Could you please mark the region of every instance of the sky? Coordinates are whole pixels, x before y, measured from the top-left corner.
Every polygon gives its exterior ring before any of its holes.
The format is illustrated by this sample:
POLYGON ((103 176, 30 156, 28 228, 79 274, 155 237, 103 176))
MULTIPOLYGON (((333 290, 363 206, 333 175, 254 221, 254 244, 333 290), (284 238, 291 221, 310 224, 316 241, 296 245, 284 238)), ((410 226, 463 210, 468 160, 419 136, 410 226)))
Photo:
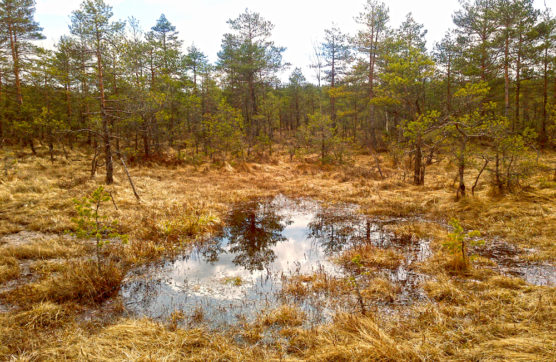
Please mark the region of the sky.
MULTIPOLYGON (((114 18, 124 20, 132 16, 138 19, 142 28, 149 31, 163 12, 170 22, 176 26, 185 48, 193 43, 204 52, 212 62, 216 61, 223 34, 230 31, 226 20, 235 18, 247 8, 251 11, 258 12, 265 18, 274 24, 273 39, 277 45, 286 47, 284 54, 284 61, 293 64, 285 73, 290 73, 294 67, 301 67, 308 80, 315 79, 309 67, 314 44, 323 38, 324 30, 334 23, 345 33, 353 34, 357 32, 358 26, 354 19, 362 10, 366 0, 177 0, 104 0, 113 7, 114 18)), ((425 25, 427 31, 427 45, 430 50, 436 41, 440 41, 448 29, 452 27, 452 14, 460 7, 458 0, 384 0, 390 10, 390 27, 397 27, 410 11, 416 21, 425 25)), ((81 0, 36 0, 36 19, 44 29, 43 34, 48 38, 43 42, 43 46, 51 47, 61 35, 69 33, 70 13, 80 7, 81 0)), ((544 8, 544 0, 535 0, 536 8, 544 8)))

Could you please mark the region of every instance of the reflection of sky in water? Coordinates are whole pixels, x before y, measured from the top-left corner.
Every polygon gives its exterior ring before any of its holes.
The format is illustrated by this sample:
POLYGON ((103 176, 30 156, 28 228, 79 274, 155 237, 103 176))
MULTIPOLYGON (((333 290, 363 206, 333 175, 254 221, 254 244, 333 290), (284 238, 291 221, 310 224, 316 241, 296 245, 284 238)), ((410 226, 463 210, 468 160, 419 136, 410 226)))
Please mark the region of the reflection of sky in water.
MULTIPOLYGON (((219 247, 217 256, 218 260, 213 262, 207 261, 203 254, 204 244, 189 255, 178 260, 167 262, 160 268, 152 268, 142 275, 125 284, 121 292, 129 311, 152 317, 167 317, 175 310, 182 310, 186 315, 201 307, 206 318, 215 324, 233 322, 238 314, 252 317, 259 311, 276 307, 280 304, 277 294, 281 287, 281 276, 298 273, 309 274, 318 270, 323 270, 330 275, 340 275, 339 268, 327 260, 325 252, 317 240, 308 237, 308 230, 310 222, 315 219, 317 204, 303 201, 301 205, 279 195, 270 205, 280 220, 282 240, 269 247, 275 256, 274 260, 263 265, 263 270, 250 270, 234 260, 238 253, 230 251, 230 245, 228 237, 208 243, 219 247), (233 284, 237 277, 241 281, 241 285, 233 284)), ((257 213, 265 214, 258 208, 257 213)))
POLYGON ((379 226, 357 213, 354 207, 323 208, 318 203, 305 200, 292 200, 280 195, 269 201, 239 204, 229 213, 223 233, 200 245, 187 255, 137 272, 129 278, 122 288, 121 293, 128 310, 134 313, 155 318, 167 318, 174 310, 181 310, 188 316, 201 309, 205 319, 215 326, 236 322, 240 316, 252 321, 259 311, 278 307, 282 303, 296 303, 307 315, 310 324, 328 321, 339 307, 338 301, 332 300, 326 295, 310 295, 303 300, 281 299, 282 276, 289 276, 297 274, 308 275, 318 271, 329 277, 345 278, 344 271, 329 260, 348 246, 363 243, 371 243, 379 247, 395 247, 407 256, 406 263, 397 270, 388 272, 387 276, 394 282, 407 285, 407 290, 399 297, 402 302, 410 300, 423 277, 407 269, 409 265, 430 255, 427 241, 414 244, 394 245, 390 235, 383 232, 379 226), (240 285, 234 285, 236 280, 241 281, 240 285))
MULTIPOLYGON (((253 202, 236 205, 228 216, 224 231, 207 242, 197 246, 189 253, 177 259, 138 270, 128 277, 120 292, 129 311, 135 314, 164 319, 179 309, 187 316, 202 310, 205 320, 215 327, 232 324, 244 318, 250 322, 263 310, 275 308, 284 303, 289 304, 294 303, 306 313, 310 324, 328 322, 336 311, 345 307, 344 301, 332 300, 325 294, 312 293, 300 301, 281 295, 282 277, 298 274, 307 275, 319 271, 329 277, 345 278, 344 271, 329 260, 347 247, 367 242, 381 248, 392 248, 405 256, 403 263, 396 269, 379 271, 400 289, 396 303, 407 304, 426 297, 420 285, 426 276, 412 269, 413 264, 423 261, 432 254, 428 240, 399 240, 384 232, 379 225, 358 214, 356 208, 349 206, 325 208, 315 202, 304 200, 292 200, 280 195, 269 201, 253 202)), ((555 283, 553 266, 535 266, 513 271, 530 283, 543 285, 555 283)))

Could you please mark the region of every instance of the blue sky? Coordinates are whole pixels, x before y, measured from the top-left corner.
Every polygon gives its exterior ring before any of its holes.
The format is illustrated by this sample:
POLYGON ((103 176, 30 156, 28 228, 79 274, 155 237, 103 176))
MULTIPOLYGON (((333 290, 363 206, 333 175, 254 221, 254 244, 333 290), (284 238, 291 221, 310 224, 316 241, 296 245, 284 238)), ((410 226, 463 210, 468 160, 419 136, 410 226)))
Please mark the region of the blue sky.
MULTIPOLYGON (((223 34, 228 31, 227 20, 235 17, 247 8, 258 13, 275 24, 274 37, 276 44, 287 47, 283 60, 303 69, 308 80, 313 78, 308 66, 312 51, 312 44, 322 38, 324 30, 334 22, 345 32, 354 34, 358 28, 353 18, 362 10, 365 0, 280 0, 276 1, 258 0, 104 0, 113 6, 115 18, 124 20, 131 16, 136 17, 145 31, 151 28, 162 12, 176 26, 185 47, 193 43, 209 56, 210 61, 215 61, 223 34)), ((384 0, 390 9, 390 26, 397 27, 408 12, 412 12, 416 21, 423 23, 428 31, 427 39, 429 48, 443 37, 446 30, 452 26, 451 14, 459 7, 458 0, 384 0)), ((71 12, 79 7, 81 0, 36 0, 36 18, 44 29, 43 33, 47 38, 43 45, 52 46, 62 34, 68 33, 69 16, 71 12)), ((543 0, 536 0, 537 8, 544 8, 543 0)))

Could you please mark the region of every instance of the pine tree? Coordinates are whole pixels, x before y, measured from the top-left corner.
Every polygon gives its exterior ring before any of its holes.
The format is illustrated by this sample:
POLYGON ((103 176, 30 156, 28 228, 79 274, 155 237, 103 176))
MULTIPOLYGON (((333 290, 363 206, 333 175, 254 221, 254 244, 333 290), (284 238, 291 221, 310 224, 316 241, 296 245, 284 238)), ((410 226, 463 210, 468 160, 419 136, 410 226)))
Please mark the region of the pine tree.
POLYGON ((333 26, 330 28, 325 30, 325 37, 321 46, 325 70, 325 78, 329 83, 330 87, 329 91, 330 97, 330 104, 331 108, 330 113, 332 122, 334 127, 337 119, 336 104, 337 95, 335 94, 336 88, 342 76, 346 71, 347 66, 350 56, 350 49, 347 43, 347 37, 337 26, 333 26))
POLYGON ((195 45, 191 45, 193 46, 188 47, 186 56, 185 57, 185 68, 191 71, 193 78, 193 83, 194 91, 197 92, 198 87, 198 83, 197 79, 199 75, 208 65, 208 59, 206 55, 199 49, 195 45))
POLYGON ((549 117, 548 99, 549 69, 551 62, 554 64, 552 69, 553 75, 556 74, 556 54, 554 49, 556 48, 556 18, 551 14, 549 9, 545 9, 541 16, 541 21, 538 25, 536 30, 539 35, 539 43, 537 47, 542 69, 542 81, 543 86, 542 99, 542 114, 541 125, 539 135, 539 141, 542 146, 545 146, 548 141, 547 129, 549 117))
MULTIPOLYGON (((16 122, 29 123, 23 127, 27 129, 31 121, 24 107, 21 73, 29 67, 28 57, 33 54, 34 48, 32 41, 43 39, 42 29, 34 19, 35 7, 35 0, 0 0, 0 36, 9 47, 10 49, 12 72, 14 76, 17 111, 15 112, 16 122)), ((25 135, 33 153, 35 153, 32 137, 25 135)))
POLYGON ((291 74, 289 78, 289 88, 288 86, 290 101, 290 105, 291 111, 293 115, 292 120, 295 121, 290 123, 290 129, 297 129, 301 125, 302 111, 302 93, 306 80, 300 68, 295 68, 291 74))
POLYGON ((534 46, 534 40, 536 36, 534 29, 539 13, 534 7, 533 0, 515 0, 515 12, 516 20, 514 29, 515 31, 515 41, 514 49, 515 65, 514 69, 516 78, 515 83, 515 104, 514 121, 512 125, 513 130, 517 128, 521 121, 521 102, 522 82, 523 78, 529 67, 533 66, 535 49, 534 46))
POLYGON ((95 70, 97 78, 97 84, 99 95, 99 99, 100 115, 102 124, 101 128, 101 132, 104 150, 106 173, 105 181, 107 185, 113 183, 112 134, 112 129, 113 118, 111 119, 110 109, 107 105, 107 97, 105 91, 105 57, 107 57, 109 42, 119 33, 123 30, 124 23, 110 21, 113 15, 111 6, 107 5, 103 0, 86 0, 81 4, 80 8, 72 13, 71 19, 72 23, 70 29, 72 34, 83 37, 86 45, 96 57, 95 70))
POLYGON ((434 59, 441 73, 443 73, 445 85, 445 109, 448 114, 452 112, 453 85, 454 83, 456 63, 461 54, 453 33, 452 31, 448 31, 440 43, 436 44, 434 52, 434 59))
POLYGON ((271 85, 275 80, 276 72, 283 68, 282 54, 286 48, 277 46, 270 39, 274 25, 263 18, 260 14, 251 12, 247 10, 237 18, 229 20, 229 24, 234 33, 225 34, 222 43, 222 48, 218 55, 218 67, 227 75, 225 80, 228 93, 228 100, 237 108, 242 110, 248 134, 249 148, 259 134, 261 128, 255 121, 255 117, 258 113, 259 95, 264 94, 265 88, 271 85))
POLYGON ((377 141, 376 136, 376 125, 374 112, 375 108, 372 100, 375 95, 374 87, 376 80, 376 68, 377 60, 387 33, 387 26, 389 19, 389 10, 383 2, 379 2, 375 0, 367 0, 364 9, 355 20, 360 24, 364 26, 364 29, 359 31, 355 40, 357 45, 358 50, 364 57, 368 59, 367 65, 368 69, 369 118, 369 126, 373 144, 376 145, 377 141))
POLYGON ((176 31, 176 27, 169 22, 164 14, 161 14, 155 25, 151 29, 149 37, 155 49, 157 67, 161 72, 163 74, 168 75, 176 71, 179 65, 179 59, 180 49, 182 45, 182 41, 178 39, 178 32, 176 31))
POLYGON ((458 37, 458 42, 462 48, 462 52, 465 56, 463 67, 463 74, 470 78, 479 77, 483 82, 492 80, 496 73, 496 56, 493 50, 498 29, 498 26, 495 15, 496 13, 495 0, 473 0, 473 2, 467 0, 462 2, 462 9, 455 12, 453 19, 458 37))

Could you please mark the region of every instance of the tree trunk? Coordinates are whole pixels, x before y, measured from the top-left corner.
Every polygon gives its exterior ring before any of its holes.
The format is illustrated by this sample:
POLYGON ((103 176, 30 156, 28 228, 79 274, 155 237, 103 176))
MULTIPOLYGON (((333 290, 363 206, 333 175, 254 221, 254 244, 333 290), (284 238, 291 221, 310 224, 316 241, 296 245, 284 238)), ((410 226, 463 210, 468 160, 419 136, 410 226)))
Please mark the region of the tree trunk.
POLYGON ((516 65, 516 79, 515 102, 515 112, 514 121, 512 129, 514 132, 519 124, 520 120, 520 102, 521 80, 521 53, 522 39, 522 35, 520 34, 519 38, 518 51, 516 65))
POLYGON ((28 143, 31 150, 33 154, 34 155, 36 156, 37 155, 36 150, 34 146, 34 143, 32 138, 28 138, 28 143))
POLYGON ((504 99, 505 103, 504 114, 505 118, 509 117, 510 104, 509 87, 510 89, 509 66, 509 30, 507 26, 506 31, 505 41, 504 54, 504 99))
POLYGON ((17 41, 17 34, 16 34, 12 24, 10 23, 8 26, 8 31, 10 40, 10 44, 12 56, 13 71, 14 75, 16 90, 16 94, 17 102, 20 108, 20 113, 22 104, 23 106, 23 101, 21 87, 20 72, 19 55, 17 41))
MULTIPOLYGON (((336 78, 335 63, 336 62, 335 55, 335 50, 332 50, 331 72, 330 77, 331 75, 331 88, 332 92, 335 88, 336 78)), ((336 125, 336 119, 335 100, 335 96, 334 91, 330 96, 331 110, 331 114, 332 126, 335 127, 336 125)))
POLYGON ((419 138, 416 144, 416 145, 416 147, 414 157, 414 184, 417 185, 423 185, 424 183, 424 177, 423 173, 424 169, 422 163, 422 155, 421 142, 419 138))
POLYGON ((448 114, 450 114, 452 110, 452 93, 451 86, 452 68, 451 59, 450 55, 448 59, 447 74, 447 90, 446 88, 447 94, 447 108, 448 114))
POLYGON ((487 79, 486 72, 487 64, 486 66, 487 57, 487 53, 488 35, 485 29, 484 28, 481 34, 481 79, 484 83, 487 79))
POLYGON ((144 150, 145 158, 147 158, 147 160, 150 156, 150 151, 148 135, 146 134, 146 130, 142 137, 143 139, 144 150))
POLYGON ((476 187, 477 187, 479 180, 484 171, 488 165, 489 161, 487 158, 484 158, 485 162, 483 166, 477 176, 474 184, 472 187, 472 195, 474 195, 476 187))
POLYGON ((113 184, 113 168, 111 144, 111 134, 109 126, 109 121, 106 107, 106 103, 104 87, 103 70, 101 47, 101 43, 99 29, 97 29, 96 36, 97 41, 96 48, 98 82, 100 97, 100 107, 102 122, 102 130, 104 146, 106 175, 105 180, 107 185, 113 184))
POLYGON ((376 44, 373 34, 371 34, 372 42, 370 47, 369 72, 369 124, 371 139, 371 145, 376 148, 377 139, 376 138, 376 128, 374 120, 374 112, 375 110, 372 101, 374 97, 374 73, 375 69, 376 54, 374 48, 376 44))
POLYGON ((495 179, 496 185, 500 191, 502 188, 502 183, 500 175, 501 174, 500 165, 500 155, 499 151, 496 151, 495 166, 495 179))
POLYGON ((548 117, 547 111, 548 97, 548 47, 546 47, 544 51, 543 64, 543 113, 541 123, 541 128, 539 138, 539 142, 542 148, 546 146, 547 138, 546 126, 548 117))
POLYGON ((66 109, 67 119, 68 125, 71 125, 72 112, 71 101, 71 92, 69 82, 67 82, 65 86, 66 105, 66 109))
POLYGON ((465 163, 464 159, 464 155, 462 154, 459 159, 458 166, 458 170, 459 184, 456 197, 457 196, 459 199, 459 196, 464 197, 466 196, 466 188, 464 179, 465 163))
MULTIPOLYGON (((20 60, 17 41, 17 34, 14 29, 13 24, 9 23, 8 25, 8 29, 12 59, 12 63, 15 82, 16 94, 16 98, 18 106, 18 117, 23 117, 23 101, 21 85, 20 72, 20 60)), ((33 154, 36 155, 36 151, 34 147, 32 136, 31 134, 25 135, 28 139, 28 143, 33 154)), ((21 120, 24 122, 27 122, 26 118, 21 120)))

